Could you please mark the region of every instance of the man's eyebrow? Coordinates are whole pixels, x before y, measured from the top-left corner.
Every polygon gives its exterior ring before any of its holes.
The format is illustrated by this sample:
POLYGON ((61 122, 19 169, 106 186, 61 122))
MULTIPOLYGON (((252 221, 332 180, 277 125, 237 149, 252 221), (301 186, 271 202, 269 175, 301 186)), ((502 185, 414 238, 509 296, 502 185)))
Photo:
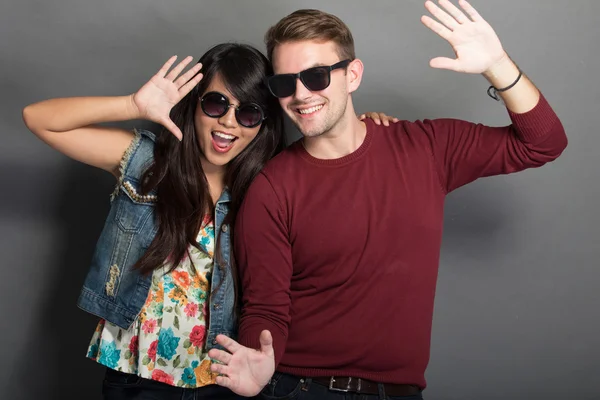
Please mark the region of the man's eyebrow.
POLYGON ((305 69, 307 69, 317 67, 329 66, 328 64, 322 63, 316 63, 311 66, 305 69))
MULTIPOLYGON (((305 70, 317 67, 327 67, 331 65, 324 63, 320 62, 322 63, 316 63, 311 65, 299 72, 305 71, 305 70)), ((285 73, 281 75, 293 75, 296 73, 285 73)), ((280 74, 275 74, 278 75, 280 74)))

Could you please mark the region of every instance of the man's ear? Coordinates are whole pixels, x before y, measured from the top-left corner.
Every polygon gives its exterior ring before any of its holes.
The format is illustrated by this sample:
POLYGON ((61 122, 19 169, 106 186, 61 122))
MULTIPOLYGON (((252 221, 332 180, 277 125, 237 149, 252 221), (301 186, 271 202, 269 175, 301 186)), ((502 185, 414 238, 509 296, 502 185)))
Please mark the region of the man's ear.
POLYGON ((362 80, 362 78, 364 67, 363 62, 359 59, 355 59, 349 63, 347 67, 347 74, 346 72, 348 92, 351 93, 358 89, 362 80))

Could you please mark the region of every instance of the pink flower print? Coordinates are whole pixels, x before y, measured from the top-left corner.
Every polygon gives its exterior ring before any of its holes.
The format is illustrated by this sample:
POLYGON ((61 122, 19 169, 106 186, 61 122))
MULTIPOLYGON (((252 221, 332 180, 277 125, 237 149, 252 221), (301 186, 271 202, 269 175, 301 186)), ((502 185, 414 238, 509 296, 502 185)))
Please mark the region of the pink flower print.
POLYGON ((198 311, 198 305, 195 303, 190 302, 185 306, 184 310, 185 314, 189 317, 195 317, 198 311))
POLYGON ((147 334, 153 333, 157 326, 157 321, 154 319, 149 319, 145 321, 142 326, 142 330, 147 334))

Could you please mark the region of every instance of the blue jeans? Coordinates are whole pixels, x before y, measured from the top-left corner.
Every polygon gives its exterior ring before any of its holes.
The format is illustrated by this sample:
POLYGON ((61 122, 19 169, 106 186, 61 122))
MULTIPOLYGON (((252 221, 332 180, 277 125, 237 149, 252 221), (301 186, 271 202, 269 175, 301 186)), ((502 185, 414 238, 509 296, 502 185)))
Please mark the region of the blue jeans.
POLYGON ((153 399, 160 400, 196 400, 207 399, 224 400, 245 399, 237 395, 228 389, 217 385, 210 385, 194 389, 189 389, 177 387, 156 381, 142 378, 136 375, 119 372, 110 368, 107 368, 102 391, 104 400, 149 400, 153 399))
POLYGON ((333 391, 321 384, 314 382, 309 378, 303 378, 279 372, 275 372, 271 381, 262 391, 258 398, 264 400, 331 400, 423 400, 422 394, 407 396, 387 396, 380 384, 380 393, 377 395, 361 394, 346 392, 333 391))

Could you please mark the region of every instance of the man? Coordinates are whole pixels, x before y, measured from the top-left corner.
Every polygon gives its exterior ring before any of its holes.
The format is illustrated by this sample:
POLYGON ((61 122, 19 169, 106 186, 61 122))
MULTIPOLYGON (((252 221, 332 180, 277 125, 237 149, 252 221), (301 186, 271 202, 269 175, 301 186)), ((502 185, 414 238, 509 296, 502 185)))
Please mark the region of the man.
POLYGON ((243 291, 239 344, 222 336, 218 340, 229 352, 213 351, 209 354, 221 363, 212 369, 222 375, 217 381, 242 395, 293 396, 301 391, 306 398, 334 398, 342 392, 362 393, 369 398, 419 398, 426 385, 424 375, 429 356, 434 297, 442 233, 444 197, 450 192, 480 177, 505 174, 540 166, 557 158, 568 144, 561 122, 535 86, 508 57, 492 28, 466 1, 459 0, 460 9, 447 0, 439 0, 440 7, 427 0, 425 7, 438 21, 424 15, 421 22, 451 44, 457 59, 433 58, 431 67, 482 75, 492 84, 488 94, 502 97, 513 124, 505 127, 489 127, 460 120, 442 119, 411 122, 403 121, 384 127, 356 119, 351 94, 360 86, 363 63, 355 57, 352 35, 344 23, 332 15, 313 10, 300 10, 284 18, 266 34, 267 49, 276 73, 267 84, 304 137, 270 162, 251 185, 239 214, 236 229, 236 249, 243 291))

